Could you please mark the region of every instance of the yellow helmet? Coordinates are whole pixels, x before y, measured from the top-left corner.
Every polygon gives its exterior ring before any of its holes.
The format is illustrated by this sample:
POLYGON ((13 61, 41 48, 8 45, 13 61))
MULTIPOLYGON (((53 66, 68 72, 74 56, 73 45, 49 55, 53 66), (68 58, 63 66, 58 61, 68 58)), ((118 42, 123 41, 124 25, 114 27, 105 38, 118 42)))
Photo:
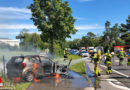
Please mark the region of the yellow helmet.
POLYGON ((121 48, 121 51, 123 51, 123 48, 121 48))

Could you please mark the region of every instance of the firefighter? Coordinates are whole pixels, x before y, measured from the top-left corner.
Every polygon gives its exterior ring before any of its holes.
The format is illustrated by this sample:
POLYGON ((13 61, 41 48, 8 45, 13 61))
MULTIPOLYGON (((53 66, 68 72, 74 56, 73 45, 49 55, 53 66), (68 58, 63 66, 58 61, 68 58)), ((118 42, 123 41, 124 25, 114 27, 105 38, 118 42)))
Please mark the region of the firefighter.
POLYGON ((128 58, 127 65, 130 66, 130 48, 128 51, 128 55, 127 53, 128 58))
POLYGON ((107 52, 103 55, 106 55, 104 57, 105 59, 104 63, 106 66, 106 58, 108 53, 107 52))
POLYGON ((91 55, 91 64, 94 60, 94 52, 95 54, 94 49, 91 55))
POLYGON ((96 49, 94 49, 94 68, 95 76, 100 76, 100 74, 101 76, 99 67, 101 56, 101 51, 99 49, 98 53, 96 49))
POLYGON ((112 54, 111 56, 109 49, 106 56, 106 64, 107 68, 106 69, 106 73, 109 74, 111 73, 111 64, 112 54))
POLYGON ((67 49, 65 49, 64 52, 64 60, 65 62, 68 58, 67 53, 67 49))
POLYGON ((123 48, 121 48, 121 50, 119 54, 119 65, 123 65, 123 62, 125 54, 123 50, 123 48))

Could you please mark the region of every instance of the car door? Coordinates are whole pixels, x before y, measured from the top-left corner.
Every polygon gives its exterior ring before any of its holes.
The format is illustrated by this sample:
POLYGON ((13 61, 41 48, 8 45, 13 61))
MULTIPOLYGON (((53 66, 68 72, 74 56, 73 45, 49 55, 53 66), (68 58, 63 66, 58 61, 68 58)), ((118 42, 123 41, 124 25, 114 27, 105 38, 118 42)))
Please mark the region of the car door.
POLYGON ((40 58, 37 56, 33 56, 35 57, 31 57, 31 59, 33 62, 33 71, 35 67, 34 68, 34 64, 37 65, 36 74, 36 75, 41 76, 43 76, 44 75, 43 70, 43 68, 41 67, 43 67, 41 63, 40 58))
POLYGON ((52 61, 51 63, 50 59, 40 56, 41 61, 43 65, 43 70, 44 74, 51 74, 53 70, 52 67, 52 61))
POLYGON ((8 62, 6 66, 7 70, 7 75, 10 76, 21 76, 22 70, 21 64, 23 61, 23 57, 12 57, 10 61, 8 62))

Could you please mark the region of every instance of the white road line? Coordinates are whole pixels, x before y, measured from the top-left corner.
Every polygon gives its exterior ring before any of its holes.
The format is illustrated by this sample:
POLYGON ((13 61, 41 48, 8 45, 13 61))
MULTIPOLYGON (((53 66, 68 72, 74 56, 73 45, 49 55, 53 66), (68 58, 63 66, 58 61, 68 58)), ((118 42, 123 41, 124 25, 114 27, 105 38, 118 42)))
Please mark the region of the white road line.
MULTIPOLYGON (((116 73, 126 77, 129 78, 130 76, 127 75, 120 72, 113 69, 111 70, 116 73)), ((104 65, 99 65, 102 67, 106 68, 106 66, 104 65)))
POLYGON ((125 90, 130 90, 130 88, 123 86, 117 85, 111 82, 114 81, 118 82, 118 80, 114 79, 106 79, 108 83, 117 88, 125 90))
MULTIPOLYGON (((115 79, 106 79, 108 83, 117 88, 119 88, 125 90, 130 90, 130 88, 123 86, 117 85, 113 83, 112 82, 112 81, 116 81, 118 83, 122 83, 115 79)), ((129 76, 117 71, 113 69, 111 70, 116 73, 126 77, 129 78, 129 76)), ((104 65, 99 65, 102 67, 106 68, 106 66, 104 65)))

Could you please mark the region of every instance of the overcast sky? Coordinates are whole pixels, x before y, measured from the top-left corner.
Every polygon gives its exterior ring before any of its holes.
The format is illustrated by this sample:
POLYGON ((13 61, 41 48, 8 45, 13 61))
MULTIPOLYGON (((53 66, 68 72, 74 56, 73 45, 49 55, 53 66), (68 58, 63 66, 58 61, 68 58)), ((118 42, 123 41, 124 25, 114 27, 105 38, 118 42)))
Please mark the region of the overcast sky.
MULTIPOLYGON (((116 23, 125 23, 125 21, 130 13, 130 0, 66 0, 69 2, 70 6, 72 9, 73 13, 72 13, 75 18, 77 19, 75 24, 75 28, 79 30, 78 31, 75 35, 72 35, 72 38, 66 40, 72 40, 76 38, 80 38, 85 35, 90 31, 96 34, 101 35, 104 30, 104 25, 107 19, 108 20, 109 20, 113 26, 116 23)), ((0 37, 7 37, 5 38, 15 39, 15 36, 19 34, 20 31, 24 28, 29 29, 29 31, 30 33, 37 32, 39 33, 36 27, 34 26, 32 21, 30 20, 31 14, 30 9, 29 11, 26 7, 30 5, 32 2, 32 0, 0 0, 0 37)))

